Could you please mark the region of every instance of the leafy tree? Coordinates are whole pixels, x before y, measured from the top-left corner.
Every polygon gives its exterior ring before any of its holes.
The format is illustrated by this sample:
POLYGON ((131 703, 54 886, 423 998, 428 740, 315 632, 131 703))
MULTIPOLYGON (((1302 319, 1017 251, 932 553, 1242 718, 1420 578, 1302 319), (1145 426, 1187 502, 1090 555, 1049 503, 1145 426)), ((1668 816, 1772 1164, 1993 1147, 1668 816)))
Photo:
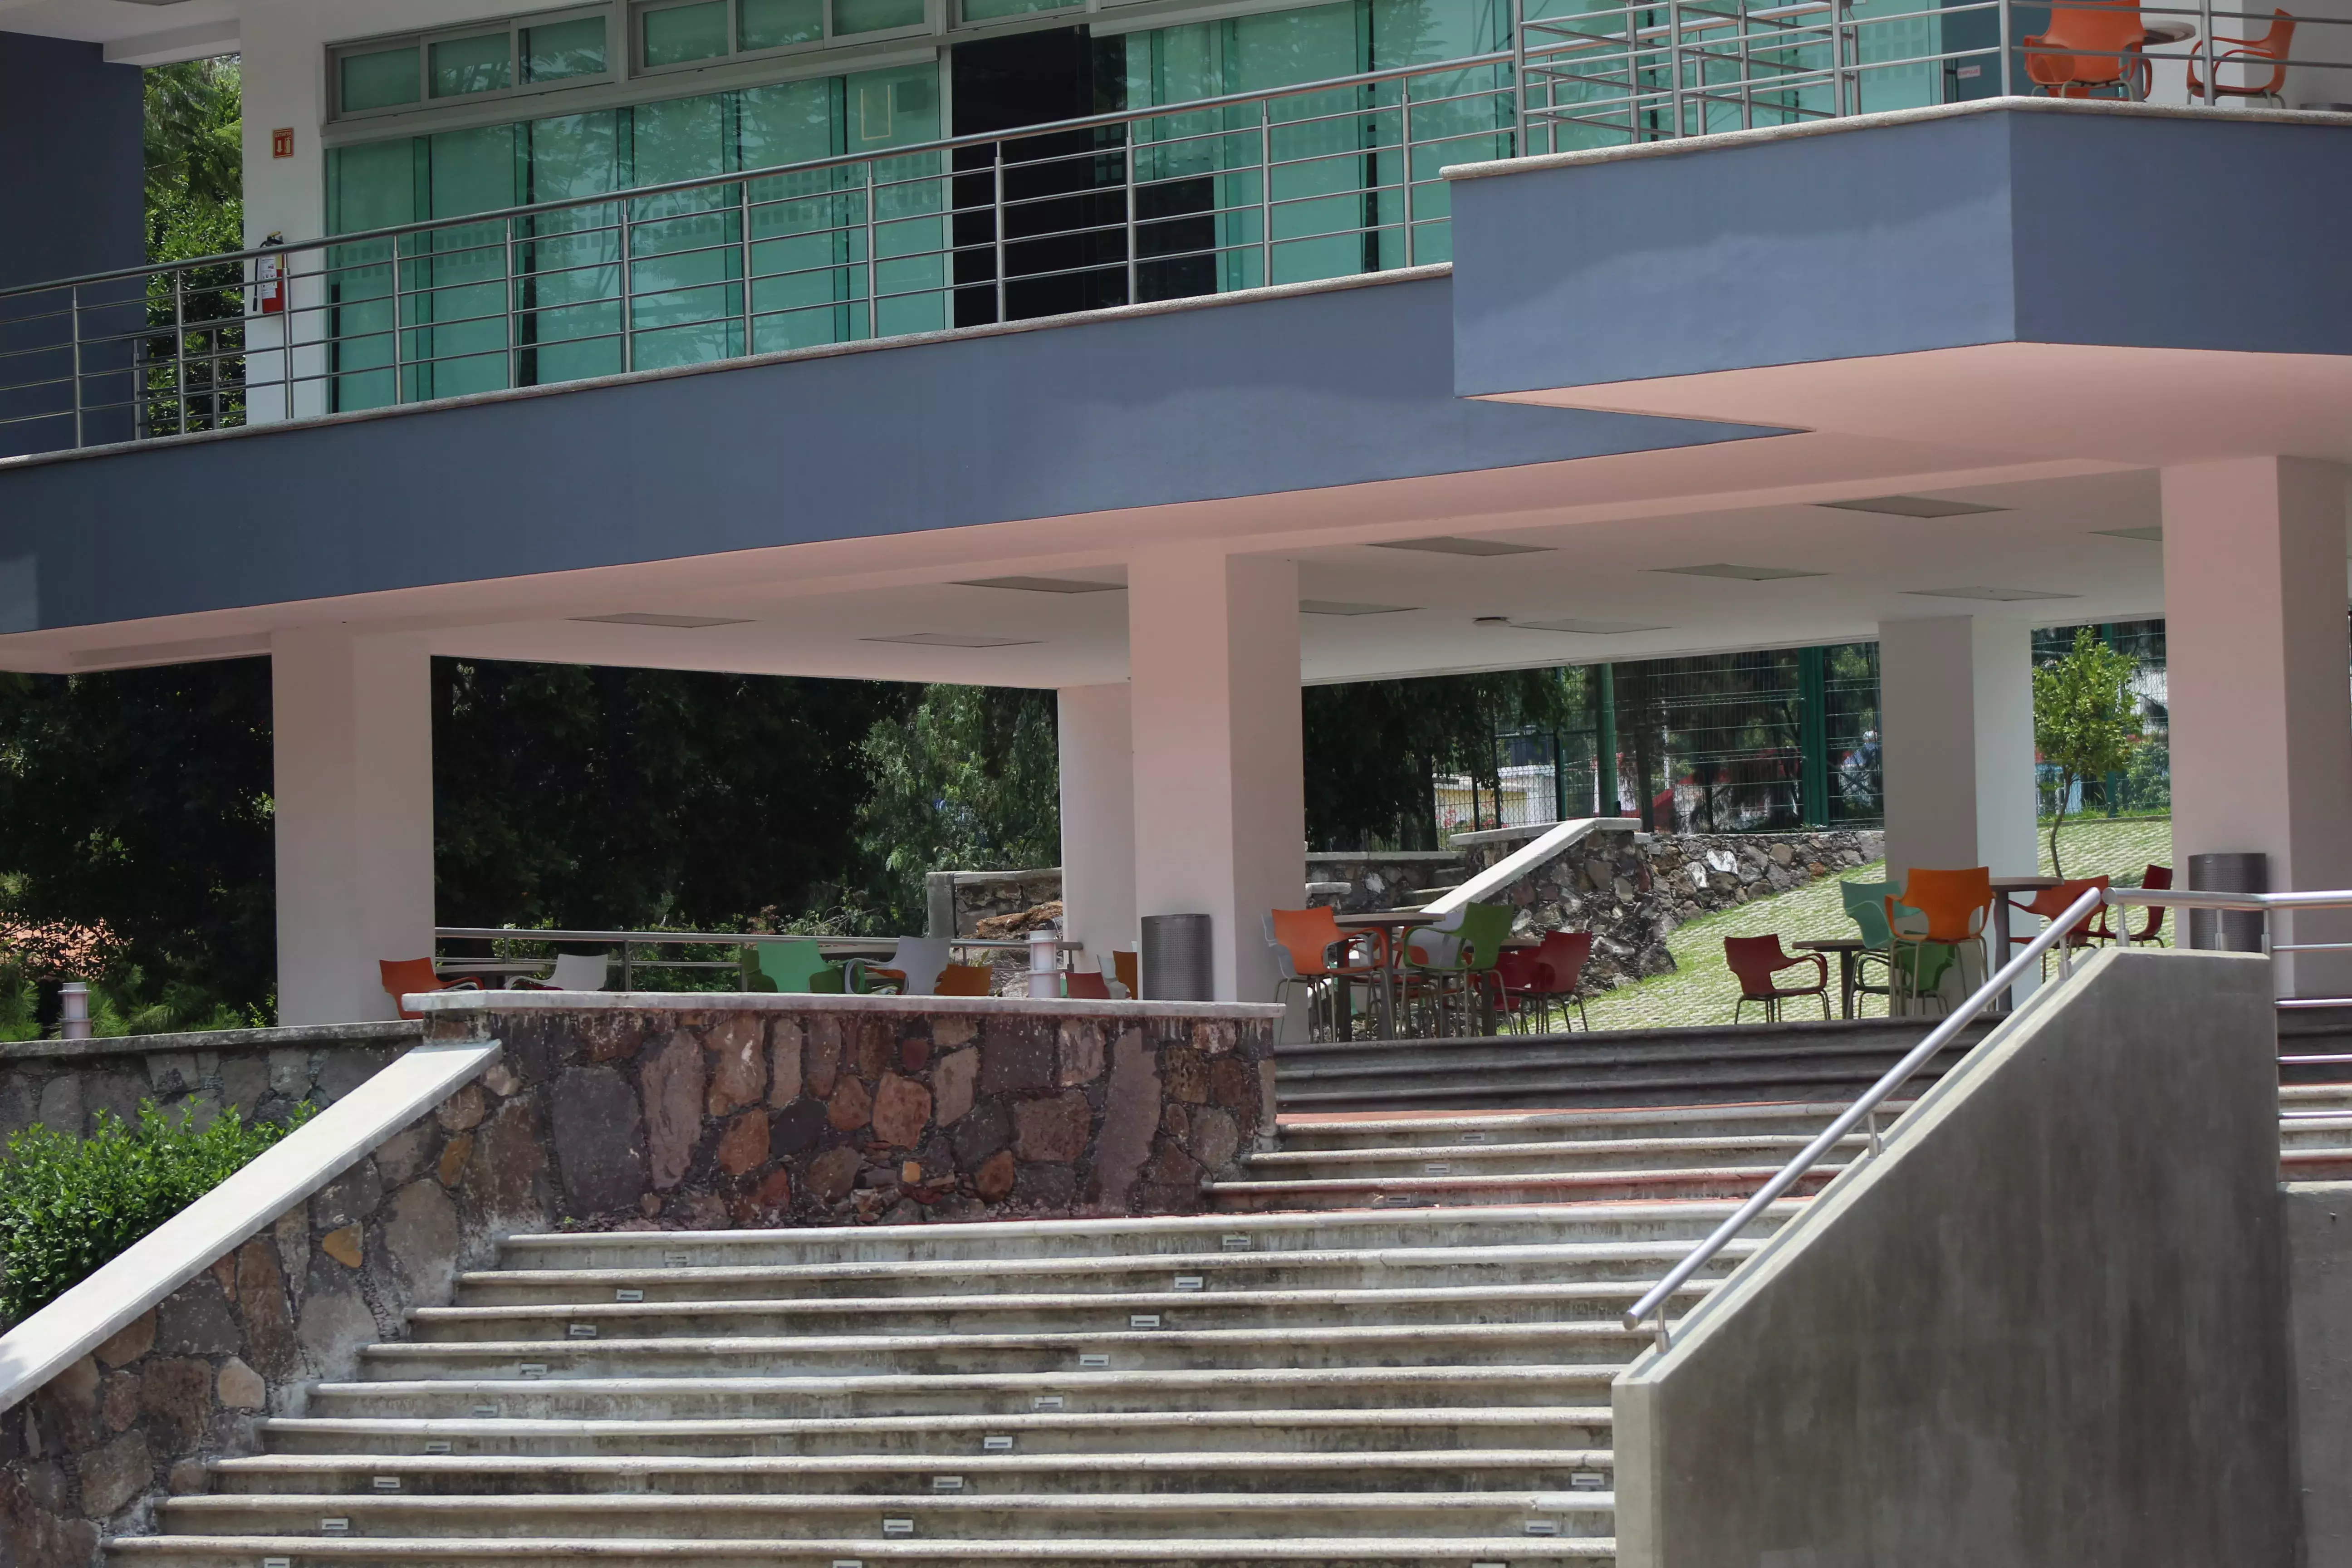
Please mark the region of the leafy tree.
POLYGON ((144 163, 151 242, 159 235, 159 219, 183 207, 235 214, 242 207, 241 80, 239 62, 234 57, 179 63, 149 68, 144 79, 144 163))
POLYGON ((933 685, 905 712, 877 721, 864 742, 873 791, 858 812, 859 840, 881 876, 880 889, 900 918, 911 918, 923 908, 923 875, 931 869, 1004 869, 1055 865, 1060 858, 1057 737, 1055 696, 1045 690, 933 685))
POLYGON ((1583 700, 1580 671, 1539 669, 1312 686, 1303 693, 1307 841, 1319 847, 1361 850, 1379 841, 1404 847, 1437 847, 1433 811, 1434 780, 1439 773, 1465 773, 1488 789, 1497 785, 1496 732, 1519 726, 1562 727, 1579 722, 1583 700))
MULTIPOLYGON (((186 260, 243 248, 240 73, 236 60, 230 58, 185 62, 151 68, 145 76, 145 194, 147 248, 150 261, 186 260)), ((147 282, 147 321, 155 333, 148 343, 143 424, 158 433, 225 427, 243 424, 244 275, 239 265, 187 269, 177 280, 156 277, 147 282), (194 327, 182 337, 168 330, 194 327)))
POLYGON ((2128 686, 2136 661, 2105 645, 2090 627, 2078 628, 2070 652, 2033 671, 2033 710, 2036 745, 2042 758, 2060 771, 2057 808, 2049 834, 2053 871, 2063 876, 2059 861, 2059 835, 2074 786, 2083 780, 2122 771, 2131 759, 2131 743, 2140 730, 2136 702, 2128 686))

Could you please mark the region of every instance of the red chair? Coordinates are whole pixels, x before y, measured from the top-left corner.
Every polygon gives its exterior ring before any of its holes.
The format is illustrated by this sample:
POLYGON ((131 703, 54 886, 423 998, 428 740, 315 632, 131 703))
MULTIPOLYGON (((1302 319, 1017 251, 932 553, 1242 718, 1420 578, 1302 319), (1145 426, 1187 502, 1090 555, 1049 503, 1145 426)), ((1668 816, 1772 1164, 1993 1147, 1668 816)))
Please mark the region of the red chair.
MULTIPOLYGON (((2055 921, 2086 892, 2095 888, 2104 893, 2112 879, 2105 875, 2095 878, 2063 880, 2054 887, 2040 890, 2022 905, 2011 899, 2011 909, 2036 916, 2045 921, 2055 921)), ((2086 948, 2098 939, 2096 925, 2103 921, 2105 911, 2104 906, 2068 932, 2063 942, 2066 947, 2076 950, 2086 948)), ((2012 946, 2024 946, 2035 939, 2035 933, 2013 935, 2009 940, 2012 946)), ((2048 954, 2045 951, 2042 960, 2042 973, 2047 973, 2048 954)))
POLYGON ((1070 969, 1064 975, 1065 994, 1066 998, 1107 1001, 1112 1000, 1106 978, 1098 970, 1070 969))
POLYGON ((1530 1003, 1535 1007, 1539 1028, 1548 1025, 1550 1007, 1557 1003, 1561 1008, 1565 1031, 1567 1009, 1572 1005, 1588 1031, 1591 1027, 1580 996, 1580 978, 1593 946, 1591 931, 1552 931, 1545 934, 1538 949, 1507 949, 1497 969, 1506 1007, 1518 1019, 1530 1003))
MULTIPOLYGON (((2283 92, 2296 20, 2283 9, 2274 11, 2271 26, 2261 39, 2234 38, 2215 35, 2212 44, 2238 46, 2213 56, 2214 79, 2211 95, 2260 98, 2284 108, 2283 92), (2234 61, 2245 66, 2268 62, 2273 68, 2267 78, 2251 79, 2240 86, 2229 86, 2220 81, 2221 66, 2234 61)), ((2191 100, 2203 100, 2207 91, 2197 72, 2198 54, 2190 54, 2186 84, 2191 100)))
POLYGON ((1741 983, 1741 995, 1735 1008, 1735 1023, 1738 1022, 1747 1001, 1762 1003, 1767 1022, 1780 1022, 1780 1004, 1787 998, 1814 995, 1820 1000, 1825 1022, 1831 1017, 1828 997, 1829 975, 1826 960, 1820 952, 1791 955, 1783 951, 1777 932, 1753 937, 1729 937, 1725 939, 1727 961, 1741 983), (1778 973, 1810 963, 1816 967, 1816 982, 1811 986, 1780 987, 1775 980, 1778 973))
POLYGON ((397 961, 378 961, 383 988, 394 1000, 399 1017, 409 1020, 420 1019, 422 1015, 400 1006, 404 995, 458 989, 480 990, 479 983, 473 980, 445 981, 435 972, 431 958, 397 961))
POLYGON ((2145 100, 2151 69, 2142 51, 2148 34, 2137 5, 2098 0, 2091 5, 2053 5, 2045 32, 2022 38, 2026 77, 2049 95, 2084 98, 2105 88, 2119 88, 2126 99, 2145 100))
MULTIPOLYGON (((2111 942, 2120 942, 2127 945, 2161 945, 2166 910, 2162 905, 2146 907, 2144 923, 2138 930, 2132 930, 2127 915, 2122 918, 2121 934, 2109 924, 2111 915, 2116 912, 2113 905, 2099 910, 2090 933, 2097 940, 2111 942)), ((2146 890, 2167 890, 2173 887, 2173 873, 2169 867, 2151 865, 2146 868, 2139 886, 2146 890)))

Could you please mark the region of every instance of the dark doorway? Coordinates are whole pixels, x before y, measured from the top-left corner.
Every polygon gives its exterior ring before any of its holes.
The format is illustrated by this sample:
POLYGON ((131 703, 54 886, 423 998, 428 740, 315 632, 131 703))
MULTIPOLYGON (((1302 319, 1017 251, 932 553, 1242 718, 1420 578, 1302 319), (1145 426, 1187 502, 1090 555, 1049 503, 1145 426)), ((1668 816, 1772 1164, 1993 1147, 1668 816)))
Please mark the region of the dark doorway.
MULTIPOLYGON (((1000 320, 999 257, 1003 264, 1002 320, 1016 320, 1118 305, 1127 300, 1124 136, 1118 127, 1020 138, 956 151, 954 163, 955 325, 987 324, 1000 320), (997 232, 993 200, 1001 180, 1005 208, 1003 233, 997 232)), ((1030 33, 956 46, 951 64, 953 134, 981 134, 1080 118, 1097 112, 1094 47, 1084 26, 1030 33)))

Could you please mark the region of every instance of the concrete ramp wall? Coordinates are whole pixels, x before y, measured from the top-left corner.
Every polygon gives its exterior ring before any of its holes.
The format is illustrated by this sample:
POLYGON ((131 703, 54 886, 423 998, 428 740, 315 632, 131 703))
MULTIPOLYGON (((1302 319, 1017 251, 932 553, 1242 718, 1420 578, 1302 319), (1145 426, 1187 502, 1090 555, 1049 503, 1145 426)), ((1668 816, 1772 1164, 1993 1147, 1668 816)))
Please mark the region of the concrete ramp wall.
POLYGON ((1696 1314, 1667 1352, 1644 1354, 1615 1384, 1620 1565, 1636 1568, 2284 1568, 2295 1559, 2273 1012, 2266 961, 2212 953, 2105 952, 2069 984, 2044 992, 1934 1088, 1878 1158, 1858 1163, 1696 1314))

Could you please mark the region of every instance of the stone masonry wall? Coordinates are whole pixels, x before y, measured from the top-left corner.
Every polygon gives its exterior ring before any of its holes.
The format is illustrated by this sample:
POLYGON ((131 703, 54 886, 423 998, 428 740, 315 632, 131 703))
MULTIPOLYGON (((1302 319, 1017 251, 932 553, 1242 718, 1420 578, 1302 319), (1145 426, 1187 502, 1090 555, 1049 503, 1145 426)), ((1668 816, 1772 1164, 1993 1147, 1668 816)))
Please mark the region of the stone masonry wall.
MULTIPOLYGON (((1272 1127, 1272 1009, 914 998, 611 997, 588 1009, 541 993, 521 1003, 496 994, 435 1012, 430 1038, 500 1038, 503 1052, 484 1072, 0 1418, 0 1568, 91 1568, 104 1535, 150 1532, 160 1498, 205 1487, 205 1458, 256 1451, 255 1422, 303 1411, 310 1384, 352 1378, 364 1345, 403 1337, 411 1307, 447 1302, 457 1271, 491 1265, 501 1237, 567 1226, 674 1230, 1199 1210, 1202 1176, 1227 1175, 1272 1127)), ((182 1069, 120 1054, 81 1057, 0 1057, 0 1103, 66 1110, 65 1077, 89 1094, 93 1071, 127 1096, 135 1062, 152 1096, 182 1069)), ((321 1101, 357 1086, 362 1049, 379 1066, 398 1047, 381 1041, 313 1050, 306 1096, 321 1101)), ((178 1096, 221 1092, 221 1068, 201 1068, 178 1096)), ((292 1103, 292 1058, 282 1058, 280 1099, 292 1103)), ((223 1065, 255 1053, 220 1045, 223 1065)))

